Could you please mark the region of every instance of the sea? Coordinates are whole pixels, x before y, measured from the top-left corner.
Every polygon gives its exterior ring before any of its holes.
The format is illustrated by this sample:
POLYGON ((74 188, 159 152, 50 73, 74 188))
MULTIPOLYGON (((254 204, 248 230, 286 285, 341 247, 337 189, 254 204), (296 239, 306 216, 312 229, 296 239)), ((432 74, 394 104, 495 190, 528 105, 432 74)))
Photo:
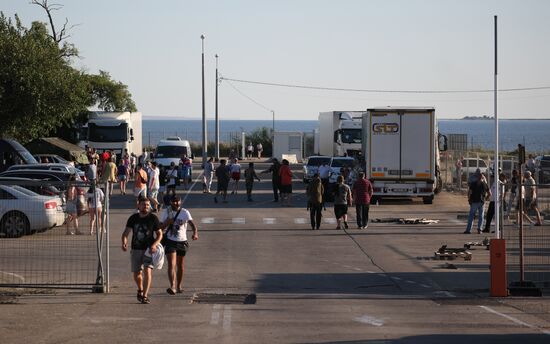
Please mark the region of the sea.
MULTIPOLYGON (((528 152, 539 154, 550 152, 550 120, 540 119, 527 120, 511 119, 499 120, 499 150, 509 152, 516 150, 518 144, 523 144, 528 152)), ((160 140, 170 136, 176 136, 195 142, 202 142, 202 121, 195 119, 183 119, 179 120, 169 119, 143 119, 143 145, 155 145, 160 140)), ((495 124, 493 120, 451 120, 443 119, 438 121, 438 127, 441 134, 467 134, 468 148, 494 149, 495 137, 495 124)), ((229 142, 233 138, 240 137, 241 132, 249 133, 259 128, 265 127, 269 129, 273 129, 273 122, 269 120, 220 120, 220 142, 229 142)), ((275 120, 275 131, 298 131, 311 135, 318 126, 318 120, 275 120)), ((209 141, 215 141, 215 120, 207 120, 207 133, 209 141)))

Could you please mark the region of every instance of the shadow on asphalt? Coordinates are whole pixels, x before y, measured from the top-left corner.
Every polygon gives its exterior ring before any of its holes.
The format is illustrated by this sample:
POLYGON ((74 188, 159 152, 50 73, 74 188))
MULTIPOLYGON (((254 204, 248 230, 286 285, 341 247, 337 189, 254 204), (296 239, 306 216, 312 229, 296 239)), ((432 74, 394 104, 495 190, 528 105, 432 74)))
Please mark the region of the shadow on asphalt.
MULTIPOLYGON (((464 335, 458 334, 432 334, 428 335, 409 336, 397 339, 388 339, 384 338, 376 339, 369 339, 349 341, 337 341, 323 342, 319 341, 313 342, 301 342, 301 344, 307 344, 311 343, 322 344, 383 344, 411 344, 415 343, 432 344, 462 344, 466 343, 471 344, 481 343, 485 344, 494 343, 503 344, 514 343, 548 343, 548 335, 540 334, 505 334, 501 335, 483 334, 464 335)), ((506 327, 503 323, 502 327, 506 327)))

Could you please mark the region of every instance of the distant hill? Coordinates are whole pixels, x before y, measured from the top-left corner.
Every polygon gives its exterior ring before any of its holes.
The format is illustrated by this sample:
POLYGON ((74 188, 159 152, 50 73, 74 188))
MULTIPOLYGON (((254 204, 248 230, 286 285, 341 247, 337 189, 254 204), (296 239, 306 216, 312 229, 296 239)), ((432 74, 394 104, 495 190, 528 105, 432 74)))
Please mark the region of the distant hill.
POLYGON ((486 115, 482 115, 484 116, 466 116, 461 119, 463 120, 494 120, 494 117, 486 115))

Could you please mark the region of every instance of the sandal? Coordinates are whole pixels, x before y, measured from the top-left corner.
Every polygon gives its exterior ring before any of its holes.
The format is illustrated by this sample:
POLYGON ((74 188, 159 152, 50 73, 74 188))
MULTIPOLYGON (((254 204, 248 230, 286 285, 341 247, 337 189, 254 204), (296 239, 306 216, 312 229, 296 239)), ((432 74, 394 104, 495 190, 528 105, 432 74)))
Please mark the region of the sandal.
POLYGON ((137 300, 140 302, 142 302, 143 298, 143 290, 137 290, 137 300))
POLYGON ((175 289, 169 288, 168 289, 167 287, 166 292, 171 295, 175 295, 177 293, 173 290, 175 289))
POLYGON ((178 288, 176 292, 179 294, 183 293, 183 289, 182 288, 178 288))
POLYGON ((142 300, 141 301, 142 304, 150 304, 150 300, 147 296, 143 296, 142 300))

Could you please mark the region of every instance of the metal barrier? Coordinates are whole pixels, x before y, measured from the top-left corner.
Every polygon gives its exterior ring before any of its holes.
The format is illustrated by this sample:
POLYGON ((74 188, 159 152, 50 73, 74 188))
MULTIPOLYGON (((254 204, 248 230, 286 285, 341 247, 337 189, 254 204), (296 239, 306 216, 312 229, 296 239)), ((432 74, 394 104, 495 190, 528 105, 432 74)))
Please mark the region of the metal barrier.
POLYGON ((537 194, 537 204, 541 220, 541 225, 536 225, 537 221, 537 217, 535 209, 527 209, 523 212, 527 215, 523 217, 523 230, 520 230, 518 222, 518 211, 517 209, 519 196, 514 199, 510 199, 511 194, 506 194, 506 201, 508 208, 503 213, 503 238, 506 239, 507 253, 507 277, 509 282, 516 282, 521 280, 520 269, 520 265, 523 261, 524 271, 523 280, 535 282, 536 286, 545 290, 546 292, 550 291, 550 224, 548 220, 550 217, 550 184, 536 184, 537 194), (519 243, 523 242, 523 250, 519 243), (524 236, 520 239, 521 233, 524 236))
POLYGON ((94 227, 90 227, 92 218, 102 219, 109 206, 108 199, 102 198, 102 207, 95 207, 96 213, 92 216, 93 195, 102 193, 95 186, 85 182, 54 182, 12 178, 0 178, 0 287, 64 288, 69 289, 91 289, 96 292, 108 292, 108 283, 107 234, 109 230, 108 216, 102 227, 96 219, 94 227))

